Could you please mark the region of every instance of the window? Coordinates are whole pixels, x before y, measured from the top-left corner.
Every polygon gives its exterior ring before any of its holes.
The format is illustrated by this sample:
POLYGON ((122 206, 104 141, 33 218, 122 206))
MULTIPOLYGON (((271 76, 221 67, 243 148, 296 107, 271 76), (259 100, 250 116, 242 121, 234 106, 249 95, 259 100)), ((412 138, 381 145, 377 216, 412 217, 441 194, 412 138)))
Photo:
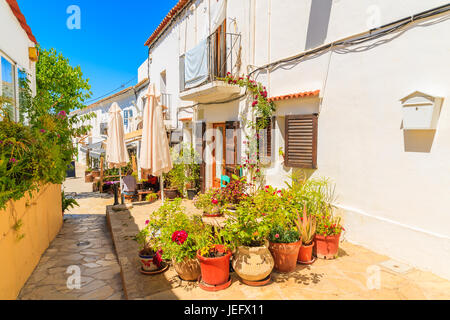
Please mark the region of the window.
MULTIPOLYGON (((268 164, 274 160, 273 153, 272 151, 274 147, 274 141, 272 138, 273 131, 275 128, 275 117, 271 117, 266 119, 263 127, 259 131, 258 147, 259 151, 259 156, 263 164, 268 164)), ((256 120, 259 128, 260 124, 263 118, 257 117, 256 120)))
POLYGON ((11 120, 17 121, 18 117, 16 102, 16 89, 15 68, 13 64, 3 57, 1 57, 0 66, 1 71, 0 94, 2 96, 8 100, 8 102, 3 104, 3 114, 8 115, 11 120))
POLYGON ((318 114, 313 114, 311 115, 294 115, 286 116, 285 121, 285 167, 305 168, 316 169, 317 167, 317 144, 318 122, 318 114))

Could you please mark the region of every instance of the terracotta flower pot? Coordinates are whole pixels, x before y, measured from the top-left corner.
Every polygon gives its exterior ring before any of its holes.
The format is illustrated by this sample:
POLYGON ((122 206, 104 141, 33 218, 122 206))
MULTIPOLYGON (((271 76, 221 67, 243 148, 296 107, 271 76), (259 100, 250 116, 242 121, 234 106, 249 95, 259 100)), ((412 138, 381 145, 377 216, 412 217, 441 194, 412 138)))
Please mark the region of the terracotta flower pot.
MULTIPOLYGON (((229 282, 229 268, 230 262, 231 252, 229 249, 223 257, 210 258, 204 257, 200 255, 200 249, 197 253, 197 257, 200 263, 202 281, 209 285, 215 286, 223 284, 229 282)), ((225 249, 223 245, 216 245, 215 248, 218 252, 225 252, 225 249)))
POLYGON ((179 191, 176 189, 164 189, 164 194, 167 199, 172 199, 170 200, 180 197, 179 191))
POLYGON ((315 242, 314 251, 317 257, 323 259, 333 259, 337 258, 339 246, 340 233, 339 235, 329 236, 323 236, 315 234, 315 242))
POLYGON ((302 245, 300 248, 298 256, 297 261, 301 263, 308 263, 312 261, 313 257, 313 253, 314 241, 309 245, 302 245))
POLYGON ((92 177, 95 178, 100 177, 100 171, 92 171, 92 177))
POLYGON ((269 242, 269 249, 274 259, 275 264, 275 268, 278 272, 285 273, 291 272, 295 270, 297 265, 297 260, 300 248, 302 244, 301 240, 294 243, 275 243, 269 242))
POLYGON ((139 252, 139 257, 142 267, 143 270, 146 271, 154 271, 158 270, 158 266, 152 262, 155 255, 143 255, 140 253, 139 252))
POLYGON ((259 281, 265 279, 269 276, 272 271, 274 267, 274 260, 269 250, 267 245, 263 245, 265 246, 255 247, 241 246, 237 248, 236 252, 232 261, 233 268, 240 278, 244 280, 253 281, 259 281))
POLYGON ((94 180, 94 176, 93 178, 92 174, 89 174, 85 176, 85 183, 92 183, 94 180))
POLYGON ((182 279, 186 281, 191 281, 198 280, 199 277, 201 273, 200 264, 198 260, 196 259, 188 259, 186 258, 183 262, 179 263, 174 260, 172 260, 172 262, 177 273, 180 277, 182 279))

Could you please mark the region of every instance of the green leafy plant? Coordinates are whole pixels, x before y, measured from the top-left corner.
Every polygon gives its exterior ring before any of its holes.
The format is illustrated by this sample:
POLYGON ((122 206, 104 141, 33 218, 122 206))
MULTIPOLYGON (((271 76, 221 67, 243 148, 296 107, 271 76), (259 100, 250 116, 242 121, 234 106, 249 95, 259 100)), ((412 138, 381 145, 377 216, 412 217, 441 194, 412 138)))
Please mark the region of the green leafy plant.
POLYGON ((233 243, 237 245, 255 247, 264 245, 270 230, 270 226, 267 221, 263 212, 258 209, 250 197, 246 200, 241 202, 237 208, 236 212, 229 212, 228 217, 225 223, 225 227, 223 230, 223 235, 233 243))
POLYGON ((36 65, 36 94, 33 96, 29 81, 23 79, 21 87, 20 119, 22 123, 26 119, 26 124, 13 122, 8 117, 4 117, 0 123, 0 209, 4 208, 9 200, 20 200, 27 192, 31 197, 33 191, 37 191, 44 185, 49 183, 60 184, 65 180, 67 168, 78 151, 72 139, 89 133, 90 127, 81 125, 83 122, 93 117, 93 114, 82 116, 68 116, 71 110, 84 108, 83 102, 90 96, 88 80, 83 79, 83 75, 79 67, 74 68, 70 66, 69 61, 52 49, 47 51, 39 48, 40 59, 36 65))
POLYGON ((269 235, 269 240, 273 243, 294 243, 300 241, 300 235, 297 229, 290 229, 285 227, 281 225, 274 225, 271 229, 269 235))
POLYGON ((65 196, 65 192, 63 191, 61 192, 62 202, 62 212, 64 213, 67 209, 72 208, 73 208, 76 206, 80 207, 79 206, 78 202, 73 198, 65 196))
POLYGON ((141 255, 149 256, 153 256, 157 253, 158 249, 157 249, 160 243, 158 238, 157 236, 157 232, 151 230, 148 225, 143 228, 143 229, 139 231, 135 237, 135 240, 138 242, 139 246, 139 251, 141 255))
POLYGON ((224 202, 230 204, 235 205, 240 203, 240 202, 248 197, 247 191, 249 187, 245 177, 238 177, 234 174, 231 181, 223 188, 219 189, 218 197, 224 202))
POLYGON ((219 257, 224 256, 226 252, 230 249, 229 244, 229 239, 227 239, 227 234, 223 230, 219 230, 215 225, 212 232, 209 235, 209 237, 202 237, 199 243, 200 249, 200 255, 204 257, 211 258, 219 257), (223 251, 217 250, 217 246, 223 246, 223 251))
POLYGON ((158 199, 158 195, 155 193, 151 193, 147 195, 146 196, 146 201, 151 202, 156 201, 158 199))
POLYGON ((224 209, 226 203, 222 197, 221 198, 220 190, 216 189, 208 189, 205 193, 195 196, 193 200, 194 206, 198 209, 203 210, 203 212, 208 214, 223 213, 225 212, 225 207, 224 209))

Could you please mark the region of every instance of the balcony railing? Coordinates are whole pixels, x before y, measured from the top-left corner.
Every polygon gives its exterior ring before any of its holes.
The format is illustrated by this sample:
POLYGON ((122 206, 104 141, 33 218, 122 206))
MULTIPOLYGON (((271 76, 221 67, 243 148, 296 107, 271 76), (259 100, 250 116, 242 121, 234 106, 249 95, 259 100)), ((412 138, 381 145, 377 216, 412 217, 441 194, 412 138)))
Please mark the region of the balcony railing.
MULTIPOLYGON (((221 28, 209 36, 207 40, 207 64, 208 72, 206 80, 194 87, 197 87, 213 81, 221 77, 225 77, 228 72, 232 74, 237 72, 236 67, 239 60, 239 53, 241 45, 241 34, 227 33, 223 32, 223 28, 221 28)), ((182 92, 194 88, 192 87, 186 88, 185 81, 185 55, 180 56, 180 91, 182 92)))

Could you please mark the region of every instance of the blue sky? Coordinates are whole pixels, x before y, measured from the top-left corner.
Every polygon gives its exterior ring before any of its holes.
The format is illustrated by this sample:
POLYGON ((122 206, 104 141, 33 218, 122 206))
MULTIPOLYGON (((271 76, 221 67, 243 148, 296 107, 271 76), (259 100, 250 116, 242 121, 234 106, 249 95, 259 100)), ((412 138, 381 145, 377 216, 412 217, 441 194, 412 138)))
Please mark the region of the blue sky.
POLYGON ((149 50, 143 45, 147 39, 178 0, 125 0, 18 0, 18 4, 40 45, 45 48, 54 48, 68 58, 73 66, 80 65, 85 77, 89 79, 93 94, 91 99, 101 96, 117 88, 134 78, 136 78, 126 86, 137 84, 137 69, 146 59, 149 50), (71 15, 65 12, 70 5, 77 5, 81 12, 81 29, 70 30, 67 26, 67 21, 71 15))

